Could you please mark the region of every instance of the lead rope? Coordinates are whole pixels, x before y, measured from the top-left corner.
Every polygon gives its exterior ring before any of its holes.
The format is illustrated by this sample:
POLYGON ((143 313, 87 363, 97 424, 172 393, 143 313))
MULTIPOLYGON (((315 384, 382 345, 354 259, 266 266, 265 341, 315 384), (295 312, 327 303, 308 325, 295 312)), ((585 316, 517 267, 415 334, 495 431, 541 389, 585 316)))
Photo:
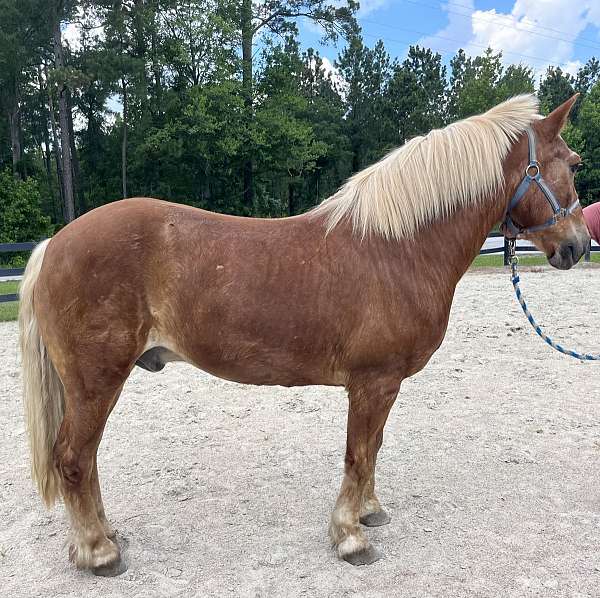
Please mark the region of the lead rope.
POLYGON ((537 323, 530 312, 524 299, 523 298, 521 290, 519 286, 520 278, 517 271, 518 259, 516 255, 516 240, 512 239, 508 239, 509 261, 511 269, 511 279, 518 300, 525 315, 537 334, 551 347, 563 354, 573 357, 582 361, 600 361, 600 355, 582 354, 575 351, 566 349, 546 335, 537 323))

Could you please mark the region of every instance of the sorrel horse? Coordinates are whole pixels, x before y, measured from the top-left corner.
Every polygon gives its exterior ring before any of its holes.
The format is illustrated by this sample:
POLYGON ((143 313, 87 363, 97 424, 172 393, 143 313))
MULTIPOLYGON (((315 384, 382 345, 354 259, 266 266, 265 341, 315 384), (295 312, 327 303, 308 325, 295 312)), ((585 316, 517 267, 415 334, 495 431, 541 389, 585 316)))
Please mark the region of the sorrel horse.
MULTIPOLYGON (((454 290, 494 225, 502 220, 529 164, 527 130, 531 126, 537 145, 537 157, 546 182, 564 209, 577 199, 573 178, 580 159, 559 136, 576 97, 541 119, 534 96, 519 96, 479 115, 413 140, 349 180, 336 194, 308 214, 284 219, 254 219, 226 216, 152 199, 126 199, 87 213, 34 250, 22 283, 20 322, 25 405, 34 479, 48 507, 61 495, 73 526, 70 557, 77 567, 108 575, 123 571, 119 545, 104 512, 95 455, 108 417, 130 372, 136 364, 156 372, 168 361, 183 360, 224 379, 258 385, 344 385, 349 395, 345 473, 328 531, 340 557, 354 564, 367 564, 379 557, 360 526, 378 526, 390 521, 375 493, 374 470, 386 420, 403 380, 422 369, 444 339, 454 290)), ((555 268, 570 268, 582 256, 589 237, 579 208, 555 224, 529 235, 555 268)), ((512 222, 526 228, 547 221, 553 210, 539 188, 533 185, 511 213, 512 222)))

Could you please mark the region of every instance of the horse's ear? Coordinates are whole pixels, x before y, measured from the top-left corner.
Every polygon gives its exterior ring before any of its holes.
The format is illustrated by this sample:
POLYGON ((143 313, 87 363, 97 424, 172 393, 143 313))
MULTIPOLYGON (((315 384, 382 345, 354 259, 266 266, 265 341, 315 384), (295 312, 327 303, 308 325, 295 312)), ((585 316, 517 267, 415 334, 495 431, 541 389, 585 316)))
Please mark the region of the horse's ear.
POLYGON ((580 94, 578 93, 558 107, 542 121, 541 126, 550 139, 558 137, 566 124, 570 113, 580 94))

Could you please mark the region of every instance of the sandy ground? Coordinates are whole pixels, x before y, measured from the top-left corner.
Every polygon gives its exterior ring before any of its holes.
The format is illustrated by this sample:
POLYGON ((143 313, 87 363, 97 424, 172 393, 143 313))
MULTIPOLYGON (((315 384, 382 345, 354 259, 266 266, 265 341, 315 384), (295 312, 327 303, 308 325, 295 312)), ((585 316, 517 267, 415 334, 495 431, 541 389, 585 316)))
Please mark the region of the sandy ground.
MULTIPOLYGON (((600 365, 584 364, 550 351, 530 330, 515 301, 506 272, 468 274, 458 288, 447 338, 425 371, 406 382, 387 425, 378 471, 378 495, 393 518, 391 525, 366 531, 386 558, 369 567, 356 568, 334 558, 325 530, 341 479, 346 403, 343 390, 316 387, 295 389, 249 387, 221 381, 185 365, 171 365, 158 375, 135 370, 110 420, 98 457, 107 513, 127 543, 128 572, 110 580, 75 571, 67 562, 65 513, 61 507, 46 513, 29 481, 16 346, 16 324, 0 324, 0 595, 8 597, 43 596, 111 597, 190 596, 440 596, 600 596, 600 365)), ((600 269, 579 267, 570 274, 547 270, 525 273, 523 286, 533 311, 556 338, 587 350, 600 350, 600 269)))

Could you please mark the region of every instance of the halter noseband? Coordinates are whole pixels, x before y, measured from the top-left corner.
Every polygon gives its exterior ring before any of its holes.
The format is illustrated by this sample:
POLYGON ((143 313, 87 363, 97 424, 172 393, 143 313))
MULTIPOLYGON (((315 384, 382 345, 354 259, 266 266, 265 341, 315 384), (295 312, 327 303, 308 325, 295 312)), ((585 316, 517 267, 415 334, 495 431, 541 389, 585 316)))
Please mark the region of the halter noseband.
POLYGON ((529 142, 529 163, 525 171, 525 175, 512 198, 509 204, 502 227, 505 237, 509 239, 516 239, 517 235, 529 234, 553 226, 563 219, 570 215, 580 206, 579 199, 576 199, 568 208, 562 208, 551 189, 547 185, 541 175, 541 168, 536 157, 536 141, 535 134, 529 126, 526 130, 529 142), (527 228, 523 228, 517 225, 511 218, 511 213, 523 198, 532 183, 536 183, 546 198, 554 213, 552 217, 542 224, 527 228))

